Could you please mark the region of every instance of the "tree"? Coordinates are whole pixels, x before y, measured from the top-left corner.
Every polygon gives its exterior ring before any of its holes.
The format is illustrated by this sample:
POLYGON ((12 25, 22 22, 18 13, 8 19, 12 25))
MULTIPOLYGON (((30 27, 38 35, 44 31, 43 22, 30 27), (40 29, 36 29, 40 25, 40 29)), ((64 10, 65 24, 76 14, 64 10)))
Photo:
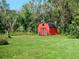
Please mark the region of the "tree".
POLYGON ((0 3, 1 3, 0 7, 1 5, 0 10, 0 14, 1 12, 0 17, 1 17, 0 22, 1 23, 0 26, 2 29, 1 28, 2 31, 7 33, 9 38, 10 36, 10 34, 8 34, 14 30, 15 29, 13 29, 16 23, 18 15, 17 15, 16 11, 12 10, 10 10, 6 0, 1 0, 0 3))

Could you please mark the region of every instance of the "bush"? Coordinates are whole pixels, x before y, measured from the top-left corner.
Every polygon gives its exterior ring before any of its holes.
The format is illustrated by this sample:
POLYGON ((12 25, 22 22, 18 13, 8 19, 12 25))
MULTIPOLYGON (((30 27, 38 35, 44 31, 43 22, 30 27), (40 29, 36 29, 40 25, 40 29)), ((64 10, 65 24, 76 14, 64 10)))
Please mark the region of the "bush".
POLYGON ((0 41, 0 45, 7 45, 8 43, 9 42, 5 39, 2 39, 1 37, 0 41))
POLYGON ((75 37, 75 38, 79 38, 79 16, 77 16, 79 15, 75 16, 73 22, 72 20, 71 24, 68 24, 66 32, 68 34, 75 37))
POLYGON ((66 35, 71 35, 72 37, 79 38, 79 15, 77 15, 73 18, 75 19, 72 19, 71 23, 68 23, 63 27, 60 26, 60 29, 61 33, 65 34, 66 35))

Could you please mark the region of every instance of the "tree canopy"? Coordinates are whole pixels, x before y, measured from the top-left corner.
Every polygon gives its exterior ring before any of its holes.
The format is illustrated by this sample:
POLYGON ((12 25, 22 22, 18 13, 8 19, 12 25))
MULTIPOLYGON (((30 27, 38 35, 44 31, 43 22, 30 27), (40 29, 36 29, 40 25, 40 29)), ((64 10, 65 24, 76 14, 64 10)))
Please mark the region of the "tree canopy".
POLYGON ((72 35, 76 37, 78 37, 79 33, 79 0, 32 0, 28 3, 24 4, 21 9, 17 12, 16 10, 10 10, 9 5, 8 3, 7 5, 7 0, 1 0, 0 3, 0 32, 4 32, 9 31, 7 32, 20 31, 27 31, 37 33, 37 28, 39 21, 46 21, 44 22, 50 21, 54 21, 52 22, 56 23, 57 26, 60 31, 60 33, 62 33, 72 35), (24 30, 21 30, 22 29, 24 30))

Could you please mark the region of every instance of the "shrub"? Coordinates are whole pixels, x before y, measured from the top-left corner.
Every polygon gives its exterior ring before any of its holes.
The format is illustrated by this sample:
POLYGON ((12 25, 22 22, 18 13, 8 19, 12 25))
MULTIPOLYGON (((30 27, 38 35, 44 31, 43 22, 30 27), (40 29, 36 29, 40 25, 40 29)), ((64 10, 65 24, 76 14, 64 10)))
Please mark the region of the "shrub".
POLYGON ((79 16, 77 16, 79 15, 75 16, 73 22, 72 20, 71 25, 70 23, 67 27, 66 33, 71 35, 72 36, 76 37, 74 38, 79 38, 79 16))
POLYGON ((77 15, 73 18, 75 19, 72 19, 71 23, 67 23, 64 27, 60 26, 60 28, 59 28, 61 32, 62 33, 66 35, 71 35, 72 37, 79 38, 79 15, 77 15))
POLYGON ((9 42, 5 39, 2 39, 1 37, 0 41, 0 45, 7 45, 8 43, 9 42))

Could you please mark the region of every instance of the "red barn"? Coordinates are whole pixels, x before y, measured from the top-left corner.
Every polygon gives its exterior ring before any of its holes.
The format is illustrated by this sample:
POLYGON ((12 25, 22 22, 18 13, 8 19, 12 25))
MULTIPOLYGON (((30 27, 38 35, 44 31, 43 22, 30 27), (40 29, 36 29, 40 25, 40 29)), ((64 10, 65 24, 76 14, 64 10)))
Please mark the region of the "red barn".
POLYGON ((52 22, 44 23, 42 23, 42 22, 38 24, 38 34, 41 36, 50 35, 54 35, 58 34, 57 28, 52 22))

